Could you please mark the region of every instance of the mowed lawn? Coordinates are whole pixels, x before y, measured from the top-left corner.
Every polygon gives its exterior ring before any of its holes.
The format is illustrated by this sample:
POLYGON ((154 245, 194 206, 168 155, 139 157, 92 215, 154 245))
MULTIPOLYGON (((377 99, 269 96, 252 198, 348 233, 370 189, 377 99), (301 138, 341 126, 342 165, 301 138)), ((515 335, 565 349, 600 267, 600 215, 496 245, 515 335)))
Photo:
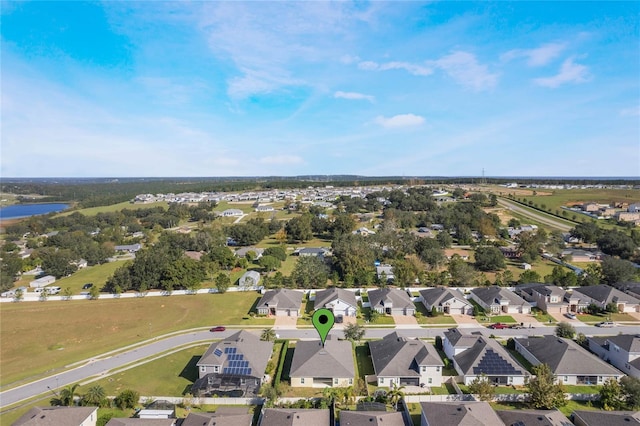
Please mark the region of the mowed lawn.
POLYGON ((0 358, 2 362, 0 382, 5 386, 26 378, 31 378, 53 369, 156 336, 184 329, 222 324, 257 325, 259 321, 252 319, 244 320, 261 295, 255 292, 235 293, 125 299, 7 303, 0 304, 0 358))
POLYGON ((127 264, 127 261, 116 261, 98 265, 86 267, 67 277, 57 280, 53 285, 58 286, 63 290, 69 287, 72 291, 73 294, 78 294, 82 291, 89 291, 82 289, 82 286, 87 283, 92 283, 100 289, 104 286, 108 278, 112 276, 116 269, 127 264))
POLYGON ((66 216, 76 212, 80 213, 86 216, 91 216, 95 215, 99 213, 105 213, 116 212, 120 211, 124 209, 134 210, 139 209, 144 209, 158 207, 168 208, 169 203, 165 202, 159 202, 144 204, 133 204, 127 201, 115 204, 107 206, 103 206, 80 209, 59 214, 58 216, 66 216))

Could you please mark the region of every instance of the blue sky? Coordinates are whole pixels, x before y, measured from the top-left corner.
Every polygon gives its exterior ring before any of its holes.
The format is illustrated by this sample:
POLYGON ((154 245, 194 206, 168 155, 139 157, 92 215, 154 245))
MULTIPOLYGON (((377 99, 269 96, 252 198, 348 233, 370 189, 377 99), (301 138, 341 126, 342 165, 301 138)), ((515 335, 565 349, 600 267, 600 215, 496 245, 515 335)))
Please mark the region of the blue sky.
POLYGON ((171 176, 244 176, 322 174, 356 174, 374 176, 479 176, 484 168, 487 176, 640 176, 640 2, 633 2, 350 2, 158 2, 154 1, 58 2, 1 2, 1 173, 6 177, 171 176))

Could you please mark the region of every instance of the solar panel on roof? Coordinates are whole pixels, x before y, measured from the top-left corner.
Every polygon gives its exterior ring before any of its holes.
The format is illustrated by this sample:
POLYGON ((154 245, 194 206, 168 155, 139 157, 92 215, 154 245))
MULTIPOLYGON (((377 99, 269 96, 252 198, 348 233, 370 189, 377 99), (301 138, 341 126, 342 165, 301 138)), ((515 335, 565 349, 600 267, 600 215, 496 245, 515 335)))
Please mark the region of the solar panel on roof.
POLYGON ((236 352, 236 348, 231 347, 227 347, 226 349, 225 347, 225 353, 228 354, 235 354, 236 352))
POLYGON ((219 349, 217 349, 214 351, 214 355, 218 356, 218 357, 222 355, 222 351, 219 349))
POLYGON ((521 374, 521 372, 515 368, 497 353, 490 349, 488 349, 483 357, 477 365, 473 369, 474 374, 501 375, 510 375, 521 374))

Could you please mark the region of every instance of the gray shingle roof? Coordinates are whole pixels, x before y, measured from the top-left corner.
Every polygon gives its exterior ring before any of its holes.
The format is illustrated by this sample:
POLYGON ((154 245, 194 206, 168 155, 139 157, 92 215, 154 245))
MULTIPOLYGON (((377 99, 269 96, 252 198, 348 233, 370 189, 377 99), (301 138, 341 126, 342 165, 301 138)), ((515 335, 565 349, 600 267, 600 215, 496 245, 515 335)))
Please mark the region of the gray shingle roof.
POLYGON ((97 407, 33 407, 26 413, 13 423, 14 426, 70 426, 79 425, 89 417, 91 413, 97 410, 97 407))
POLYGON ((394 309, 401 308, 408 308, 415 309, 415 306, 406 292, 402 290, 393 288, 383 288, 379 289, 368 290, 368 297, 372 308, 377 307, 389 307, 390 304, 394 309))
POLYGON ((628 352, 632 353, 636 353, 640 352, 640 339, 637 335, 623 334, 614 336, 610 336, 601 339, 611 342, 628 352))
POLYGON ((505 424, 498 416, 488 403, 484 402, 421 402, 422 413, 427 419, 430 426, 505 426, 505 424))
POLYGON ((398 412, 363 411, 350 411, 344 410, 340 412, 340 426, 407 426, 404 421, 402 413, 398 412))
POLYGON ((489 287, 482 287, 471 290, 471 292, 488 305, 498 303, 502 300, 506 300, 510 304, 519 305, 528 304, 525 300, 511 291, 505 288, 496 286, 491 286, 489 287))
POLYGON ((279 289, 266 291, 258 303, 256 308, 264 308, 289 309, 300 309, 302 301, 303 293, 299 291, 281 288, 279 289))
POLYGON ((339 288, 334 287, 316 292, 316 295, 314 303, 314 308, 317 309, 324 306, 328 303, 337 299, 339 299, 352 306, 357 307, 357 303, 355 293, 351 291, 339 288))
POLYGON ((619 302, 624 302, 630 304, 639 304, 640 300, 615 288, 605 285, 597 285, 595 286, 590 286, 580 287, 573 290, 574 293, 585 295, 600 302, 605 305, 612 302, 616 303, 619 302))
POLYGON ((584 424, 588 426, 625 426, 640 425, 640 411, 613 411, 609 412, 605 411, 597 411, 577 410, 571 415, 575 418, 579 418, 582 422, 584 424))
POLYGON ((346 378, 355 376, 355 370, 351 342, 334 339, 329 336, 325 342, 324 349, 320 340, 298 341, 295 348, 291 366, 290 377, 315 377, 346 378))
POLYGON ((248 361, 251 372, 250 376, 260 378, 264 375, 267 364, 272 353, 273 346, 272 342, 261 341, 258 336, 245 330, 241 330, 229 337, 218 342, 214 342, 200 359, 196 366, 207 365, 222 365, 224 368, 229 366, 228 354, 225 353, 225 348, 236 348, 236 354, 241 354, 244 356, 243 360, 248 361))
POLYGON ((248 426, 252 424, 253 415, 247 413, 241 414, 209 413, 190 413, 182 423, 181 426, 248 426))
POLYGON ((456 299, 461 301, 469 305, 472 304, 465 298, 463 293, 456 289, 452 289, 444 287, 435 287, 437 288, 424 289, 419 292, 423 299, 427 304, 431 306, 435 305, 437 306, 442 304, 450 300, 456 299))
POLYGON ((540 363, 547 364, 556 375, 622 375, 621 372, 599 358, 589 353, 572 340, 548 335, 540 338, 517 338, 516 341, 535 357, 540 363))
POLYGON ((455 328, 452 328, 443 333, 444 335, 451 345, 455 347, 470 347, 475 344, 480 333, 465 334, 461 333, 459 329, 455 328))
POLYGON ((369 345, 374 368, 377 376, 390 377, 403 377, 420 376, 419 370, 419 366, 423 365, 430 366, 441 366, 445 365, 432 344, 416 339, 410 339, 400 336, 396 331, 384 337, 382 340, 370 341, 369 345))
POLYGON ((175 425, 176 419, 152 419, 130 418, 111 418, 105 426, 171 426, 175 425))
POLYGON ((496 412, 503 422, 508 426, 573 426, 573 424, 566 416, 556 409, 554 410, 497 410, 496 412))
POLYGON ((457 355, 454 358, 461 370, 463 375, 478 375, 485 374, 489 376, 502 375, 520 376, 529 374, 524 367, 517 363, 515 359, 508 353, 504 347, 493 339, 479 336, 472 347, 457 355))
POLYGON ((262 418, 259 426, 330 426, 330 416, 329 409, 285 409, 269 408, 264 410, 262 418))

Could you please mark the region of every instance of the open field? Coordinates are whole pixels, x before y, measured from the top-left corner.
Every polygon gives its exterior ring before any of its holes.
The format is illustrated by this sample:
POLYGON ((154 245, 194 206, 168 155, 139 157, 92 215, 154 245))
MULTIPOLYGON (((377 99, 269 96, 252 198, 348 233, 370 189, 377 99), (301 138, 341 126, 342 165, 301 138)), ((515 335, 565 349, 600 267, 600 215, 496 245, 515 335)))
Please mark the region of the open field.
POLYGON ((102 288, 105 284, 108 278, 112 276, 115 270, 122 266, 126 265, 126 261, 117 261, 88 267, 80 270, 70 276, 59 279, 53 285, 58 286, 63 290, 68 287, 69 287, 74 294, 78 294, 82 291, 89 291, 82 289, 82 286, 87 283, 92 283, 99 288, 102 288))
POLYGON ((640 195, 639 191, 630 189, 626 190, 616 189, 594 189, 554 190, 551 195, 539 195, 526 197, 539 205, 543 203, 554 211, 563 206, 571 207, 574 204, 581 204, 585 202, 594 202, 602 204, 607 204, 615 202, 628 202, 626 203, 640 202, 640 195))
POLYGON ((103 206, 80 209, 72 211, 68 211, 60 214, 57 216, 66 216, 76 212, 80 213, 86 216, 91 216, 95 215, 99 213, 106 213, 120 211, 124 209, 130 209, 130 210, 151 208, 161 206, 159 207, 168 208, 168 202, 159 202, 144 204, 134 204, 127 201, 124 202, 107 206, 103 206))
POLYGON ((261 295, 254 292, 205 295, 103 300, 71 301, 50 301, 39 303, 5 303, 0 306, 1 321, 0 326, 0 359, 2 359, 1 382, 5 386, 21 380, 36 376, 74 362, 150 338, 178 330, 222 324, 259 325, 266 321, 273 325, 273 320, 258 318, 244 319, 261 295))

